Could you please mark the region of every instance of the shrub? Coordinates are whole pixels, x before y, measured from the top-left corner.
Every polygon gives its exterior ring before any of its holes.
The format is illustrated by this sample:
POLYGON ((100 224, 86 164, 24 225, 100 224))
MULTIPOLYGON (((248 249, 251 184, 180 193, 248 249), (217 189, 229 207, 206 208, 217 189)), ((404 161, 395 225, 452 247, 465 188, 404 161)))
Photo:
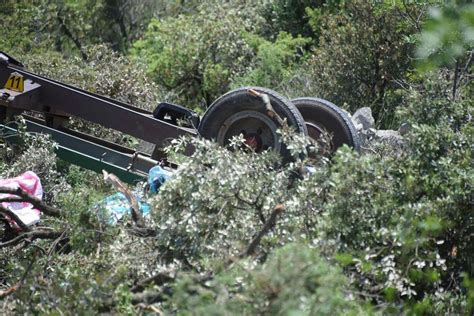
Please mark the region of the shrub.
MULTIPOLYGON (((413 43, 409 39, 417 30, 396 5, 380 4, 364 1, 353 1, 344 3, 338 11, 321 17, 315 10, 313 16, 314 26, 320 28, 319 45, 313 50, 308 62, 301 67, 287 84, 286 93, 291 96, 317 96, 327 99, 352 112, 363 106, 370 106, 378 125, 389 127, 394 117, 394 112, 400 101, 391 91, 398 87, 393 83, 403 78, 410 66, 410 58, 413 48, 413 43)), ((420 6, 414 5, 406 9, 410 15, 417 14, 420 6)))
POLYGON ((242 5, 235 6, 227 5, 213 7, 203 6, 197 14, 173 16, 163 20, 154 19, 149 23, 148 29, 143 38, 135 43, 131 55, 146 61, 149 73, 155 81, 183 96, 183 100, 193 106, 197 107, 202 104, 213 100, 226 91, 231 77, 245 72, 254 55, 253 49, 242 39, 242 32, 251 31, 256 27, 247 15, 251 13, 242 5), (208 81, 214 79, 218 81, 208 81))
MULTIPOLYGON (((282 168, 276 167, 281 164, 280 159, 272 150, 261 154, 249 153, 239 150, 232 151, 205 140, 196 140, 192 142, 196 149, 194 154, 179 161, 180 167, 171 180, 160 189, 160 195, 153 199, 154 215, 158 232, 157 237, 163 259, 185 260, 200 265, 199 260, 206 258, 205 262, 210 264, 229 255, 237 255, 262 228, 278 204, 288 204, 293 202, 294 189, 291 184, 297 176, 303 162, 293 163, 282 168)), ((292 231, 298 231, 304 227, 304 219, 311 216, 311 211, 299 210, 290 207, 285 213, 285 227, 274 231, 263 242, 265 251, 292 239, 292 231)), ((306 142, 302 140, 301 144, 294 143, 295 156, 306 142)), ((243 145, 243 139, 235 140, 235 149, 243 145)), ((183 145, 179 141, 176 148, 183 145)))
MULTIPOLYGON (((474 43, 474 5, 466 3, 464 5, 451 3, 443 6, 433 7, 430 9, 428 18, 424 25, 424 31, 420 36, 420 43, 417 49, 417 55, 420 59, 420 64, 425 68, 432 68, 447 65, 451 65, 459 61, 459 59, 465 55, 466 51, 472 50, 474 43)), ((460 67, 459 63, 456 67, 460 67)))
POLYGON ((42 6, 45 4, 45 0, 22 1, 7 0, 0 2, 0 28, 7 30, 0 39, 0 44, 1 50, 11 54, 23 51, 28 51, 39 46, 46 47, 54 44, 50 39, 49 34, 41 32, 41 22, 44 22, 44 19, 36 19, 40 14, 42 6))
POLYGON ((280 33, 273 43, 257 35, 262 22, 257 13, 258 6, 236 3, 229 3, 215 7, 202 5, 197 13, 186 15, 181 15, 160 20, 152 20, 143 38, 135 43, 131 55, 146 61, 150 75, 155 81, 182 96, 180 101, 200 110, 233 87, 246 84, 267 86, 271 87, 276 85, 284 78, 296 59, 296 48, 309 42, 300 37, 294 38, 286 33, 280 33))
POLYGON ((221 271, 211 280, 204 283, 197 277, 192 275, 182 275, 173 288, 173 296, 165 303, 168 308, 178 310, 182 313, 212 314, 253 315, 293 314, 304 315, 332 315, 339 314, 362 315, 372 314, 370 308, 351 295, 347 280, 342 274, 340 269, 331 265, 315 250, 303 244, 292 243, 272 252, 264 264, 256 266, 250 261, 240 262, 228 269, 221 271))
POLYGON ((153 110, 158 99, 166 95, 160 95, 160 87, 148 80, 145 74, 143 66, 140 62, 132 62, 127 58, 113 51, 105 45, 89 46, 86 51, 89 57, 87 61, 84 61, 78 57, 73 57, 65 58, 61 53, 39 51, 34 54, 28 54, 24 55, 21 61, 26 65, 27 69, 38 74, 73 85, 81 89, 109 97, 144 109, 153 110))
POLYGON ((266 37, 272 38, 281 32, 286 32, 295 37, 301 36, 313 39, 312 43, 317 45, 321 30, 321 25, 320 20, 323 20, 326 15, 333 13, 338 10, 342 1, 338 0, 320 1, 322 0, 274 0, 266 2, 261 11, 266 23, 263 25, 260 31, 266 37))
POLYGON ((309 42, 309 40, 301 37, 294 38, 287 33, 281 32, 277 37, 273 43, 265 40, 258 36, 248 34, 249 41, 257 52, 254 68, 241 77, 235 78, 232 83, 232 87, 236 88, 242 86, 253 86, 272 87, 276 90, 283 80, 287 79, 291 72, 292 68, 297 60, 296 50, 309 42))
MULTIPOLYGON (((408 297, 420 303, 426 294, 441 298, 444 292, 460 293, 463 271, 472 276, 472 232, 474 221, 471 213, 472 203, 472 171, 470 142, 473 131, 468 119, 472 106, 468 98, 455 101, 447 99, 442 85, 438 84, 438 91, 428 80, 426 93, 414 92, 408 97, 409 103, 403 114, 409 112, 413 128, 409 138, 410 145, 404 155, 392 158, 373 155, 357 156, 347 151, 340 151, 334 158, 326 180, 321 184, 324 200, 321 213, 316 222, 317 239, 320 246, 332 245, 329 250, 337 253, 335 258, 345 265, 351 280, 364 290, 377 297, 376 301, 396 301, 408 297)), ((311 204, 321 204, 320 200, 308 195, 305 199, 311 204)), ((312 187, 318 185, 310 180, 305 186, 312 187)), ((440 78, 436 77, 435 82, 439 83, 440 78)))

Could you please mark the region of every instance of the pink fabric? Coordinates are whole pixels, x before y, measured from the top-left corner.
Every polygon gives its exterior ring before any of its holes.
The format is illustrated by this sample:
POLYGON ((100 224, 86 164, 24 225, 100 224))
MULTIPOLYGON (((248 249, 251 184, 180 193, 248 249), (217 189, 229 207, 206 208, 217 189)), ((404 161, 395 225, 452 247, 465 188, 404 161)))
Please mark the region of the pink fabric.
MULTIPOLYGON (((31 195, 41 200, 43 196, 43 191, 39 177, 33 171, 28 171, 17 177, 8 179, 0 179, 0 187, 5 187, 15 189, 19 188, 31 195)), ((40 219, 40 211, 34 208, 30 203, 22 202, 13 203, 5 202, 0 205, 12 211, 21 219, 24 224, 28 226, 36 224, 40 219)), ((16 230, 20 230, 19 226, 12 220, 8 219, 11 226, 16 230)), ((0 198, 11 197, 15 197, 14 195, 4 194, 0 194, 0 198)))

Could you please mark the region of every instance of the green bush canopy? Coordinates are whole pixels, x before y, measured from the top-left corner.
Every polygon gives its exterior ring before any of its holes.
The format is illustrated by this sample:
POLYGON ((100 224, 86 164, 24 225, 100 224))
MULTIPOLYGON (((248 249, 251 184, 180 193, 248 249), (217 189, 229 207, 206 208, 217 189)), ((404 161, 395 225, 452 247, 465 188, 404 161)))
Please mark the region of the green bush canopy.
MULTIPOLYGON (((289 98, 309 96, 325 98, 351 113, 362 107, 371 108, 378 129, 398 129, 400 125, 409 126, 401 147, 364 143, 359 153, 344 145, 327 158, 313 141, 284 127, 278 132, 293 158, 285 162, 272 150, 257 154, 244 149, 244 140, 237 137, 230 141, 231 150, 199 137, 174 139, 165 151, 179 166, 157 195, 144 196, 152 210, 141 226, 129 215, 113 226, 101 201, 115 192, 100 176, 56 158, 56 145, 48 136, 25 133, 19 116, 21 145, 14 147, 0 137, 0 178, 10 178, 32 169, 41 178, 45 193, 41 221, 31 232, 14 232, 6 225, 0 229, 0 309, 4 314, 79 315, 97 314, 258 315, 471 315, 474 311, 473 99, 474 5, 462 1, 442 3, 435 1, 296 1, 292 0, 240 1, 25 0, 0 2, 0 48, 23 62, 30 71, 152 111, 159 101, 182 104, 202 114, 223 93, 244 85, 265 86, 289 98), (196 148, 191 157, 182 154, 188 143, 196 148), (300 154, 316 149, 311 155, 300 154)), ((73 128, 123 145, 136 146, 138 140, 75 118, 69 123, 73 128)), ((142 192, 143 183, 129 189, 142 192)))

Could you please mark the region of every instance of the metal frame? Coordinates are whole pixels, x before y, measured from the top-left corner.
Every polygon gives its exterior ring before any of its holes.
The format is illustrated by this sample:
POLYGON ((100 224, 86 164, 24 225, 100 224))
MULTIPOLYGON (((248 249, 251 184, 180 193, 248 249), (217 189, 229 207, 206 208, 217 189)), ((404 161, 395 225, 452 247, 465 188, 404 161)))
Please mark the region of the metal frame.
MULTIPOLYGON (((59 82, 24 70, 21 63, 4 53, 0 52, 0 88, 2 88, 12 72, 17 72, 25 78, 25 90, 21 92, 0 89, 0 116, 3 111, 1 120, 5 121, 6 117, 11 114, 19 114, 29 110, 44 113, 47 120, 43 122, 35 120, 31 117, 27 118, 27 131, 51 134, 53 139, 59 143, 60 149, 58 153, 59 157, 93 170, 98 171, 105 169, 115 173, 124 180, 130 182, 144 176, 160 157, 151 157, 145 154, 134 151, 128 148, 105 142, 92 136, 66 130, 62 126, 62 122, 71 116, 77 117, 122 132, 153 144, 159 149, 169 140, 185 135, 197 135, 196 129, 180 127, 154 118, 153 113, 116 100, 85 91, 70 85, 59 82)), ((16 126, 4 127, 13 132, 16 126)), ((187 148, 187 154, 191 153, 193 148, 187 148)))

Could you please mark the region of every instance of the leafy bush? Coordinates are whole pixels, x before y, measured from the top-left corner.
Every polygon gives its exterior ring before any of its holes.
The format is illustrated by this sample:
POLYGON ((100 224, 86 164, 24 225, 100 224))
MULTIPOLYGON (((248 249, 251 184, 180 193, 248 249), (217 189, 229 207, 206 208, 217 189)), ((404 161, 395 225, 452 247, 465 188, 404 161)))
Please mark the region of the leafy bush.
POLYGON ((161 20, 153 19, 150 24, 142 40, 136 42, 131 54, 146 61, 153 79, 167 88, 177 91, 190 105, 199 106, 203 99, 207 102, 213 100, 226 91, 231 78, 236 75, 245 73, 255 53, 242 36, 242 32, 255 30, 256 26, 251 19, 252 13, 248 6, 227 4, 214 7, 202 6, 198 14, 182 15, 161 20))
MULTIPOLYGON (((426 295, 431 294, 440 298, 445 291, 459 293, 462 282, 462 271, 473 274, 472 249, 473 240, 470 232, 474 226, 474 219, 471 213, 473 188, 470 140, 473 130, 468 118, 473 106, 466 98, 453 102, 444 96, 446 92, 440 84, 440 78, 436 77, 437 88, 431 84, 426 94, 415 92, 409 96, 409 104, 403 113, 410 112, 413 128, 410 137, 410 147, 404 155, 394 158, 369 155, 358 157, 348 151, 340 151, 335 158, 323 186, 325 200, 323 211, 317 221, 318 241, 323 245, 330 243, 335 246, 336 258, 346 265, 352 281, 373 295, 378 295, 378 300, 396 301, 404 297, 411 297, 420 300, 426 295)), ((313 203, 321 202, 313 199, 313 203)))
POLYGON ((136 39, 146 27, 154 12, 162 10, 170 15, 180 8, 177 1, 166 1, 144 0, 140 1, 114 0, 23 0, 16 1, 5 0, 0 5, 0 26, 8 31, 0 40, 0 47, 10 52, 20 50, 28 51, 40 47, 46 50, 54 50, 70 55, 78 55, 84 59, 88 59, 87 46, 104 43, 111 47, 116 51, 126 52, 132 40, 136 39))
POLYGON ((287 33, 279 33, 274 43, 267 41, 260 37, 250 34, 247 35, 251 44, 257 52, 255 64, 254 68, 241 77, 238 77, 233 80, 232 87, 237 88, 243 86, 252 86, 273 87, 274 89, 280 85, 282 81, 288 78, 291 72, 293 66, 297 59, 296 52, 298 48, 303 46, 309 42, 309 40, 301 37, 294 38, 287 33))
POLYGON ((420 37, 420 44, 417 49, 417 54, 420 59, 420 64, 426 68, 431 68, 446 65, 451 65, 474 46, 474 5, 468 4, 461 6, 452 4, 439 7, 432 7, 429 12, 429 17, 425 23, 423 32, 420 37))
MULTIPOLYGON (((248 153, 240 150, 232 151, 205 140, 192 141, 196 149, 192 157, 181 158, 178 170, 171 181, 165 184, 160 191, 160 195, 153 200, 153 209, 160 210, 153 215, 159 232, 157 235, 160 251, 164 259, 183 259, 197 263, 204 257, 211 265, 215 258, 221 259, 230 254, 236 256, 264 225, 277 205, 293 199, 294 190, 290 185, 292 172, 297 174, 298 166, 291 164, 281 168, 276 167, 281 164, 280 159, 274 152, 269 151, 262 154, 248 153)), ((309 211, 291 209, 285 212, 285 218, 293 218, 283 230, 278 229, 271 233, 268 246, 273 247, 277 244, 283 244, 292 239, 291 231, 304 228, 304 218, 311 216, 309 211)), ((243 145, 243 138, 234 142, 235 149, 243 145)), ((183 143, 177 141, 176 150, 182 148, 183 143)), ((305 146, 296 146, 295 153, 305 146)))
MULTIPOLYGON (((330 164, 321 159, 314 174, 304 175, 300 170, 311 161, 298 159, 308 143, 300 136, 284 135, 297 159, 294 163, 282 166, 275 154, 268 152, 258 155, 239 150, 243 141, 235 138, 233 152, 203 140, 195 140, 196 151, 191 158, 176 155, 180 168, 151 201, 154 207, 148 226, 156 231, 152 237, 144 238, 131 236, 125 223, 113 228, 100 224, 93 213, 76 209, 68 219, 71 229, 71 251, 67 256, 57 253, 48 276, 34 272, 16 297, 18 305, 27 297, 32 297, 34 306, 17 305, 17 311, 26 310, 48 312, 76 309, 82 311, 139 311, 138 298, 155 297, 152 301, 166 311, 206 313, 272 313, 279 311, 334 313, 437 313, 443 310, 466 314, 470 307, 461 285, 472 275, 472 235, 473 219, 471 214, 472 172, 469 140, 473 137, 468 114, 473 109, 462 99, 452 102, 447 99, 437 77, 438 92, 429 96, 414 92, 407 97, 410 102, 405 111, 419 113, 431 105, 433 117, 417 115, 421 120, 412 121, 411 145, 402 157, 360 156, 346 148, 340 149, 330 164), (149 285, 143 294, 131 291, 138 281, 164 271, 171 271, 160 285, 149 285), (279 203, 284 205, 284 210, 276 214, 276 220, 264 229, 279 203), (263 232, 262 237, 248 253, 250 245, 263 232), (92 281, 87 281, 79 275, 87 275, 92 281), (61 280, 59 288, 52 280, 61 280), (132 243, 135 252, 127 251, 132 243), (34 286, 40 282, 46 282, 45 286, 34 286)), ((84 199, 85 192, 74 198, 65 199, 65 208, 84 199)), ((25 269, 15 268, 7 280, 18 278, 25 269)), ((184 147, 184 142, 177 140, 173 152, 184 147)))
POLYGON ((406 15, 419 14, 421 5, 414 5, 406 9, 407 13, 401 14, 403 10, 395 5, 381 4, 364 1, 350 1, 342 5, 340 10, 322 17, 315 10, 312 18, 314 26, 320 28, 319 46, 315 48, 309 59, 287 84, 286 93, 291 96, 299 96, 311 95, 328 99, 353 113, 357 109, 364 106, 370 106, 378 125, 389 127, 394 116, 394 110, 401 100, 391 91, 396 88, 395 81, 403 79, 410 66, 410 58, 413 48, 413 41, 409 41, 410 37, 415 33, 416 29, 406 15))
POLYGON ((13 54, 22 51, 28 51, 39 46, 43 47, 47 47, 54 44, 46 32, 41 32, 41 25, 44 20, 36 18, 40 15, 42 6, 46 3, 44 0, 23 1, 9 0, 5 0, 0 3, 0 27, 6 31, 0 39, 0 44, 1 50, 13 54))
POLYGON ((78 57, 73 57, 66 58, 59 53, 49 52, 35 52, 35 54, 27 54, 22 56, 22 62, 26 65, 27 69, 44 76, 71 84, 85 90, 112 98, 144 109, 153 110, 156 103, 161 97, 165 98, 165 94, 160 95, 161 90, 159 86, 148 80, 145 74, 143 66, 140 62, 132 61, 125 57, 113 51, 105 45, 89 46, 86 51, 89 57, 87 61, 84 61, 78 57))
POLYGON ((331 0, 327 1, 317 0, 273 0, 265 3, 261 10, 263 16, 266 22, 260 31, 266 37, 273 37, 281 32, 286 32, 295 37, 301 36, 313 39, 313 43, 317 45, 320 35, 322 26, 320 22, 327 15, 333 13, 338 10, 341 2, 340 0, 331 0))
POLYGON ((322 6, 324 1, 316 0, 306 0, 302 1, 288 0, 277 0, 273 1, 268 1, 261 10, 262 14, 266 21, 266 23, 262 28, 263 34, 272 36, 281 32, 287 32, 295 36, 313 37, 317 38, 318 36, 313 33, 314 29, 309 24, 309 17, 306 12, 307 8, 315 9, 322 6))
POLYGON ((300 37, 294 38, 286 33, 281 33, 272 43, 257 35, 262 22, 254 5, 243 4, 239 2, 216 6, 201 6, 199 12, 189 15, 181 15, 161 20, 152 20, 143 38, 135 43, 131 53, 134 57, 146 60, 150 74, 155 81, 183 96, 182 101, 199 110, 229 90, 230 86, 250 84, 272 87, 280 82, 286 75, 296 58, 296 48, 309 42, 300 37))
POLYGON ((305 245, 296 243, 285 246, 271 253, 264 264, 254 267, 254 263, 247 261, 241 262, 229 269, 221 271, 211 280, 204 283, 195 276, 191 275, 182 275, 173 288, 173 297, 164 304, 182 313, 212 314, 253 315, 293 314, 304 315, 332 315, 339 314, 366 315, 371 312, 370 307, 366 306, 350 294, 350 288, 346 279, 339 268, 332 266, 315 250, 305 245))

